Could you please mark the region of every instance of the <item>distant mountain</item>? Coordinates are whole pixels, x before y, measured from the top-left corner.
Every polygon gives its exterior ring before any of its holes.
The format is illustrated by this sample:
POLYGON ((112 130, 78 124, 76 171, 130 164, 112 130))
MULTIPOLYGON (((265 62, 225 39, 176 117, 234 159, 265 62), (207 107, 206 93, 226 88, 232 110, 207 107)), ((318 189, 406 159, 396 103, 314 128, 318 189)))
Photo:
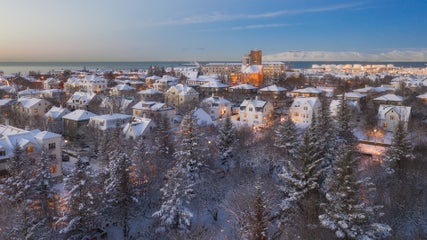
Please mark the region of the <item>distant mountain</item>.
POLYGON ((268 55, 263 56, 263 60, 268 61, 349 61, 382 62, 422 62, 427 61, 427 50, 395 50, 387 52, 379 53, 364 53, 353 51, 334 52, 330 51, 288 51, 280 53, 268 55))

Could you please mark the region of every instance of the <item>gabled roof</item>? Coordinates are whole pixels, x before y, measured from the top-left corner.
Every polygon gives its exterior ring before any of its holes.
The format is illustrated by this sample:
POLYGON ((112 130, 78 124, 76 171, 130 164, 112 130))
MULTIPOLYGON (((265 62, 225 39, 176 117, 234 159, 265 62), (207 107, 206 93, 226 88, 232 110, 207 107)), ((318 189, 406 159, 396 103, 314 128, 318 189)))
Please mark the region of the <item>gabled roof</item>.
POLYGON ((213 96, 208 98, 207 98, 202 101, 202 102, 213 103, 223 104, 226 105, 231 104, 231 102, 224 98, 217 96, 213 96))
POLYGON ((74 111, 70 113, 69 113, 62 117, 64 119, 66 119, 76 121, 82 121, 89 120, 91 116, 92 117, 97 116, 97 115, 91 112, 84 110, 79 109, 74 111))
POLYGON ((55 138, 62 137, 61 135, 51 132, 47 131, 42 131, 35 135, 35 138, 42 140, 45 139, 55 138))
POLYGON ((35 98, 22 97, 18 99, 18 103, 19 103, 25 108, 30 108, 35 105, 41 102, 42 100, 43 99, 35 98))
POLYGON ((176 84, 178 85, 173 86, 167 90, 167 93, 171 91, 173 90, 171 89, 175 89, 177 90, 179 95, 197 94, 199 93, 193 89, 193 88, 186 85, 180 84, 176 84))
POLYGON ((114 88, 120 91, 129 91, 134 90, 137 88, 128 85, 126 84, 120 84, 114 87, 114 88))
POLYGON ((385 119, 387 113, 391 111, 393 111, 397 113, 400 117, 400 120, 405 122, 409 121, 411 111, 411 107, 407 106, 388 105, 384 105, 382 104, 379 106, 378 115, 380 119, 385 119))
POLYGON ((147 110, 156 111, 165 107, 170 107, 168 108, 173 109, 172 107, 168 106, 164 103, 157 102, 153 101, 146 101, 142 100, 133 106, 132 109, 147 110))
POLYGON ((56 119, 63 116, 71 111, 66 108, 53 106, 45 115, 45 117, 53 117, 51 118, 56 119))
POLYGON ((382 96, 381 96, 374 99, 372 100, 377 101, 388 101, 403 102, 403 98, 404 97, 393 94, 387 94, 382 96))
POLYGON ((267 92, 282 92, 287 90, 286 88, 280 87, 274 84, 275 85, 271 85, 263 88, 258 91, 267 92))
POLYGON ((95 96, 96 94, 92 92, 82 92, 78 91, 80 92, 75 92, 69 99, 67 102, 68 103, 73 103, 74 99, 75 100, 81 101, 85 103, 89 103, 95 96))
POLYGON ((212 119, 209 114, 205 112, 202 108, 198 108, 195 112, 194 110, 193 116, 196 117, 197 121, 197 124, 200 126, 205 126, 213 124, 213 123, 212 119))
POLYGON ((319 98, 315 97, 296 97, 293 102, 291 108, 298 107, 307 104, 311 106, 313 108, 318 103, 320 103, 319 98))
POLYGON ((262 108, 268 103, 265 101, 260 100, 256 99, 252 99, 254 100, 248 99, 250 100, 244 100, 240 105, 241 107, 245 107, 249 105, 249 104, 253 104, 252 105, 257 108, 262 108))
POLYGON ((154 95, 155 94, 162 94, 164 93, 160 91, 155 89, 147 89, 145 90, 139 91, 138 94, 154 95))
POLYGON ((129 132, 130 132, 134 133, 132 135, 136 137, 140 136, 144 133, 148 126, 152 124, 152 120, 148 118, 141 118, 137 117, 139 118, 134 118, 132 122, 126 124, 123 129, 123 133, 126 134, 129 132))
MULTIPOLYGON (((347 98, 362 98, 367 96, 365 94, 361 94, 356 92, 348 92, 343 95, 347 98)), ((343 97, 342 96, 342 94, 336 96, 339 98, 343 97)))
POLYGON ((237 85, 229 88, 234 89, 240 89, 253 90, 258 89, 258 88, 252 85, 248 84, 239 84, 241 85, 237 85))
POLYGON ((427 99, 427 93, 423 93, 425 94, 418 95, 417 98, 422 99, 427 99))
POLYGON ((308 88, 299 89, 292 91, 295 93, 313 93, 318 94, 324 92, 323 90, 317 88, 311 87, 306 87, 308 88))
POLYGON ((224 84, 219 81, 215 80, 211 80, 213 81, 209 81, 209 82, 202 85, 199 87, 206 88, 225 88, 230 86, 225 84, 224 84))

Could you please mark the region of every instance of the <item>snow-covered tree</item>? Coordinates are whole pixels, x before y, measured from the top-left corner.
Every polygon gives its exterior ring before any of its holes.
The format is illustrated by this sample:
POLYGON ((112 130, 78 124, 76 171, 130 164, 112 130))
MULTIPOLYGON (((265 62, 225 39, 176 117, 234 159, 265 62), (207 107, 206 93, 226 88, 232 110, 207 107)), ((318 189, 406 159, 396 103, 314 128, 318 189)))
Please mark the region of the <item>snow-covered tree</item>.
POLYGON ((384 160, 389 162, 391 168, 389 172, 399 171, 402 167, 402 162, 406 162, 413 159, 414 155, 412 153, 412 146, 411 142, 408 137, 408 135, 404 127, 404 122, 399 122, 397 126, 396 130, 394 134, 391 146, 387 149, 386 154, 384 160))
POLYGON ((338 142, 343 144, 352 145, 355 141, 356 140, 352 132, 352 129, 350 121, 351 121, 351 115, 350 108, 347 102, 344 97, 344 93, 342 97, 340 100, 338 107, 338 111, 336 117, 337 124, 336 128, 336 132, 337 140, 338 142))
POLYGON ((188 209, 189 202, 193 197, 193 185, 186 175, 183 176, 183 172, 176 168, 173 168, 168 171, 166 183, 164 185, 161 189, 163 195, 160 210, 153 213, 153 216, 159 220, 159 226, 158 231, 163 232, 171 230, 180 233, 184 233, 188 232, 191 225, 191 220, 193 215, 189 208, 188 209))
POLYGON ((79 157, 72 172, 65 180, 65 188, 69 194, 66 198, 66 205, 67 207, 62 218, 59 219, 58 223, 65 226, 59 231, 68 238, 74 238, 78 239, 83 237, 91 230, 97 228, 97 217, 99 210, 99 203, 97 197, 98 194, 94 180, 94 177, 89 166, 79 157))
POLYGON ((130 229, 129 224, 130 220, 133 216, 132 208, 134 205, 135 200, 133 186, 130 180, 130 173, 131 161, 127 154, 122 152, 121 150, 114 150, 110 156, 110 163, 108 168, 109 176, 106 180, 105 185, 105 213, 106 217, 118 222, 123 227, 123 239, 127 239, 130 237, 129 233, 130 229))
POLYGON ((329 106, 325 98, 321 98, 321 103, 322 101, 320 112, 316 122, 315 132, 317 140, 317 144, 323 158, 324 164, 330 166, 334 160, 334 151, 336 147, 335 138, 334 127, 329 106))
POLYGON ((176 168, 184 173, 191 181, 195 181, 199 178, 200 174, 200 169, 203 165, 202 161, 203 156, 204 148, 201 143, 201 133, 197 124, 197 118, 194 114, 194 110, 184 116, 180 126, 180 141, 178 144, 177 150, 174 155, 177 161, 180 166, 176 168))
POLYGON ((342 148, 338 156, 334 167, 334 171, 329 180, 328 189, 326 196, 327 203, 321 205, 325 213, 319 215, 319 220, 324 227, 332 230, 338 238, 363 240, 372 239, 383 239, 390 235, 391 229, 388 225, 375 222, 380 214, 378 211, 382 206, 373 206, 369 204, 368 195, 374 190, 368 179, 359 180, 356 173, 357 167, 357 159, 354 152, 350 147, 342 148))
POLYGON ((226 116, 224 123, 219 130, 219 134, 217 142, 219 157, 221 164, 227 168, 231 167, 230 166, 230 162, 229 162, 233 156, 233 150, 235 146, 237 140, 236 137, 236 131, 231 121, 231 119, 229 115, 226 116))
POLYGON ((285 153, 291 157, 292 157, 298 144, 298 135, 297 129, 294 123, 289 116, 283 121, 279 122, 276 129, 274 131, 274 146, 280 149, 283 149, 285 153))
POLYGON ((314 190, 317 191, 319 186, 320 177, 325 170, 326 169, 321 167, 322 159, 318 150, 311 140, 309 131, 305 131, 303 138, 296 150, 294 160, 285 161, 287 164, 283 167, 282 171, 279 175, 280 180, 283 182, 282 188, 286 196, 285 197, 281 204, 282 210, 286 211, 289 209, 309 192, 314 190))
POLYGON ((4 182, 5 189, 4 192, 6 197, 13 203, 20 203, 27 196, 30 189, 28 182, 30 175, 27 173, 32 172, 30 162, 22 148, 18 144, 14 144, 13 155, 7 162, 9 177, 6 178, 4 182))
POLYGON ((249 230, 250 239, 255 240, 267 240, 268 214, 266 203, 266 201, 264 198, 264 194, 258 181, 255 187, 255 197, 253 203, 253 212, 249 218, 250 226, 249 230))

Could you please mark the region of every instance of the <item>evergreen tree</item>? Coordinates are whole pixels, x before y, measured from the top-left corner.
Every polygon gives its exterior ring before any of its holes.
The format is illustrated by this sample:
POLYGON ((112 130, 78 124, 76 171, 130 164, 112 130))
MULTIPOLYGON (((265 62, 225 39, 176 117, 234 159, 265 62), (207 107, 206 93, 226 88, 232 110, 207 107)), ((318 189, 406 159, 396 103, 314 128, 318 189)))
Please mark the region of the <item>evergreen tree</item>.
POLYGON ((274 131, 274 146, 280 149, 283 149, 286 155, 292 157, 295 152, 296 147, 297 149, 298 142, 297 129, 294 123, 289 116, 283 121, 279 122, 276 129, 274 131))
POLYGON ((8 166, 7 170, 10 175, 5 181, 5 194, 8 199, 13 203, 19 204, 27 196, 30 189, 28 182, 30 176, 28 173, 32 171, 29 161, 26 157, 26 155, 18 143, 15 143, 13 151, 13 156, 8 160, 7 165, 8 166))
POLYGON ((309 131, 305 131, 302 141, 297 148, 295 154, 295 161, 289 160, 280 175, 279 173, 279 178, 284 182, 283 189, 286 195, 285 199, 282 201, 281 208, 285 211, 289 209, 309 192, 314 190, 318 191, 319 185, 320 177, 325 170, 325 168, 320 167, 322 160, 320 153, 315 145, 311 141, 309 131))
POLYGON ((326 195, 327 203, 322 205, 324 210, 324 214, 319 215, 319 219, 322 225, 327 228, 333 230, 338 238, 353 239, 381 239, 389 236, 391 229, 388 225, 375 222, 378 214, 378 209, 382 206, 370 206, 366 197, 362 200, 362 196, 366 196, 374 190, 369 182, 369 179, 358 180, 356 175, 357 159, 354 152, 351 148, 347 147, 341 149, 340 153, 337 158, 334 168, 334 172, 329 181, 329 187, 326 195))
POLYGON ((178 170, 184 171, 184 175, 186 175, 190 180, 194 182, 199 178, 200 174, 200 169, 202 166, 202 158, 204 149, 200 142, 201 134, 199 128, 197 124, 197 119, 194 115, 194 110, 189 113, 185 115, 180 126, 180 133, 181 141, 179 142, 178 151, 176 151, 174 155, 177 160, 179 165, 178 170))
POLYGON ((109 176, 106 180, 105 185, 106 185, 105 190, 106 215, 119 222, 123 229, 123 239, 129 239, 129 223, 132 216, 132 209, 134 201, 134 195, 133 186, 130 180, 130 173, 131 161, 127 154, 122 152, 119 150, 111 152, 110 159, 110 163, 108 168, 109 176))
POLYGON ((329 105, 326 100, 326 98, 321 98, 321 108, 319 116, 317 120, 317 125, 315 131, 318 141, 317 140, 318 147, 324 160, 324 165, 329 166, 332 164, 334 157, 333 153, 336 147, 335 140, 334 127, 332 123, 332 119, 330 110, 329 105))
POLYGON ((253 204, 253 214, 249 218, 250 225, 249 230, 250 234, 250 239, 255 240, 267 240, 268 213, 267 210, 266 202, 264 198, 264 193, 261 189, 259 182, 255 185, 255 198, 253 204))
POLYGON ((158 230, 161 232, 172 230, 181 233, 188 232, 191 225, 191 219, 193 215, 188 207, 190 201, 193 197, 193 185, 187 176, 183 175, 183 171, 179 170, 179 166, 178 168, 173 168, 168 171, 168 177, 166 183, 161 189, 163 195, 162 200, 162 204, 159 210, 153 213, 153 217, 159 218, 159 226, 158 230))
POLYGON ((233 150, 237 141, 236 136, 236 131, 231 121, 231 119, 229 115, 226 116, 224 124, 220 127, 219 134, 217 142, 219 155, 220 160, 222 165, 226 167, 227 170, 230 166, 230 161, 233 156, 233 150))
POLYGON ((349 106, 347 102, 344 98, 344 94, 343 94, 338 106, 338 110, 336 118, 337 124, 336 132, 337 138, 338 143, 349 145, 353 145, 354 144, 356 140, 352 132, 352 128, 350 122, 351 118, 351 114, 349 106))
POLYGON ((413 159, 414 155, 412 153, 412 145, 405 130, 403 122, 399 122, 397 126, 396 130, 394 134, 391 146, 387 149, 385 157, 385 161, 389 162, 391 168, 389 172, 400 171, 402 168, 402 162, 406 162, 413 159))
POLYGON ((69 194, 66 199, 67 204, 67 208, 62 218, 57 222, 65 224, 65 227, 59 232, 65 235, 69 239, 77 238, 76 239, 82 238, 91 230, 96 228, 98 211, 99 210, 98 203, 99 199, 96 199, 97 195, 95 188, 94 179, 89 166, 79 157, 70 176, 65 179, 65 188, 69 194))
POLYGON ((37 162, 36 169, 34 172, 34 176, 30 179, 31 190, 32 208, 34 211, 34 217, 36 224, 32 227, 33 232, 32 234, 34 238, 41 239, 49 239, 53 237, 54 232, 52 224, 53 221, 56 216, 56 211, 55 207, 56 203, 55 195, 58 193, 53 189, 54 181, 52 176, 50 166, 51 162, 44 150, 41 155, 40 161, 37 162))

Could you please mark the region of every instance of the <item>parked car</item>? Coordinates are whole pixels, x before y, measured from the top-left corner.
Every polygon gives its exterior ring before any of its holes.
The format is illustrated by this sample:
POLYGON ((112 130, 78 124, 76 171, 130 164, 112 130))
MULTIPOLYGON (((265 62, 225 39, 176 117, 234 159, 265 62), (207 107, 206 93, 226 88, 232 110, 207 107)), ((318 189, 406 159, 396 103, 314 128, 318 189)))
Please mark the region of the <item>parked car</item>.
POLYGON ((66 162, 70 160, 70 156, 66 154, 63 154, 62 157, 62 161, 66 162))

